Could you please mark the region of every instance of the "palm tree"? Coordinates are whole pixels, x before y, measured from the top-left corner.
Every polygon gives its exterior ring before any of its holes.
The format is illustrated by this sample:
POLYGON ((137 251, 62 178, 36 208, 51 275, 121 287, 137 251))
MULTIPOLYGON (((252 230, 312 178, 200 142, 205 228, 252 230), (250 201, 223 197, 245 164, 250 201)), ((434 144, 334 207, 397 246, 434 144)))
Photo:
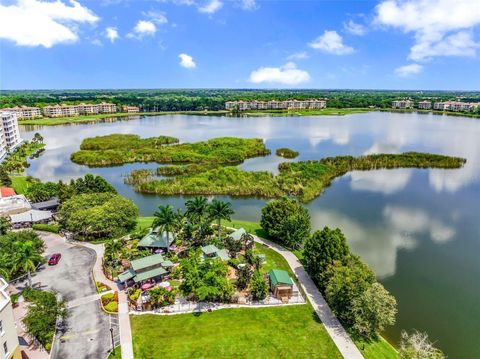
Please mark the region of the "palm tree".
POLYGON ((185 201, 186 210, 185 214, 189 220, 194 221, 200 222, 207 212, 208 208, 208 199, 203 196, 197 196, 192 199, 185 201))
POLYGON ((157 211, 153 214, 155 218, 153 222, 153 227, 159 227, 162 232, 166 232, 167 242, 167 253, 170 245, 169 236, 172 229, 176 224, 178 220, 176 214, 173 210, 173 205, 168 205, 166 206, 159 206, 157 211))
POLYGON ((210 218, 217 221, 218 229, 218 238, 220 242, 221 236, 221 220, 230 220, 230 217, 234 212, 231 207, 231 202, 225 202, 214 199, 208 208, 208 213, 209 211, 210 218))
POLYGON ((124 244, 122 240, 116 239, 112 239, 108 241, 107 241, 105 245, 105 251, 107 255, 105 256, 107 257, 113 262, 119 259, 119 257, 123 250, 124 244))
POLYGON ((28 287, 31 287, 31 272, 36 272, 36 266, 46 260, 39 254, 32 241, 27 241, 25 242, 20 242, 16 243, 16 254, 13 260, 13 271, 16 272, 20 270, 27 272, 28 276, 28 287))

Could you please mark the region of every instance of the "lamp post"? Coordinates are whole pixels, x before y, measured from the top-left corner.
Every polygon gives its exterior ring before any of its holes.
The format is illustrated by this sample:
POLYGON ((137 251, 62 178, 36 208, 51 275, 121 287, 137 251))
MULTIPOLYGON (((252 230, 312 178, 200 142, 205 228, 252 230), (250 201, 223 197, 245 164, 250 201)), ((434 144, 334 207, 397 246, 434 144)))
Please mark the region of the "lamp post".
POLYGON ((110 331, 112 344, 112 351, 114 350, 115 346, 113 332, 113 327, 110 327, 110 331))

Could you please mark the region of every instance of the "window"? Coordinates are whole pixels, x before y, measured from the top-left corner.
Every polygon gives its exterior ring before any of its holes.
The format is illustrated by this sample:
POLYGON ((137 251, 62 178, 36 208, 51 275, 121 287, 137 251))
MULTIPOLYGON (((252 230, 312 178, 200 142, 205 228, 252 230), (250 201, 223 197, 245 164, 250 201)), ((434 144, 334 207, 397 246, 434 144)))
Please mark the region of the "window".
POLYGON ((8 347, 7 342, 4 342, 3 345, 3 347, 5 355, 9 354, 8 353, 8 347))

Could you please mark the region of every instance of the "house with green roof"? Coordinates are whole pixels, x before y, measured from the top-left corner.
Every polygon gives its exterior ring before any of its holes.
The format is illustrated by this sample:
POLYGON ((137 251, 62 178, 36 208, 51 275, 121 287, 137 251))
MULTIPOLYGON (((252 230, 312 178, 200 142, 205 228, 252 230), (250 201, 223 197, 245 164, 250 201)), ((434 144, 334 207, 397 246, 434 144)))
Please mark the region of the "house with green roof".
POLYGON ((287 300, 293 295, 293 291, 294 283, 287 271, 282 270, 278 269, 272 269, 268 274, 270 285, 270 289, 274 297, 283 301, 287 300))
POLYGON ((204 255, 204 257, 213 258, 219 258, 224 261, 228 261, 230 258, 226 250, 217 248, 215 245, 208 245, 201 248, 204 255))
POLYGON ((170 269, 175 265, 169 260, 165 260, 161 254, 157 254, 149 256, 140 258, 131 261, 131 268, 122 273, 117 277, 120 282, 126 283, 132 279, 135 283, 140 283, 146 280, 153 279, 158 279, 167 274, 170 269))
POLYGON ((229 234, 228 237, 230 237, 238 241, 241 240, 242 236, 247 233, 244 228, 240 228, 229 234))
POLYGON ((150 229, 148 234, 141 239, 138 243, 138 247, 144 248, 155 249, 166 249, 173 243, 175 239, 175 235, 169 231, 168 236, 168 241, 167 238, 167 231, 160 231, 159 227, 155 227, 157 228, 150 229))

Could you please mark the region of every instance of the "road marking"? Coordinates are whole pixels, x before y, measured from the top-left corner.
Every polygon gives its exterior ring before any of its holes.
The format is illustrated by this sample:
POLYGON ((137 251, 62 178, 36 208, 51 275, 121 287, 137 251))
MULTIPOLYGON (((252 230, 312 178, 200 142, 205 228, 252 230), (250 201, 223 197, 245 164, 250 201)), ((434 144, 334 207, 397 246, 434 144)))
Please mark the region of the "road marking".
POLYGON ((69 335, 65 335, 60 337, 60 340, 67 340, 72 339, 83 336, 87 336, 91 334, 94 334, 100 331, 100 329, 92 329, 84 331, 70 334, 69 335))

